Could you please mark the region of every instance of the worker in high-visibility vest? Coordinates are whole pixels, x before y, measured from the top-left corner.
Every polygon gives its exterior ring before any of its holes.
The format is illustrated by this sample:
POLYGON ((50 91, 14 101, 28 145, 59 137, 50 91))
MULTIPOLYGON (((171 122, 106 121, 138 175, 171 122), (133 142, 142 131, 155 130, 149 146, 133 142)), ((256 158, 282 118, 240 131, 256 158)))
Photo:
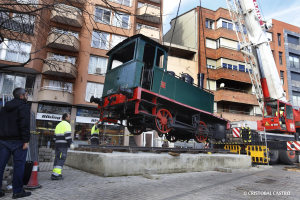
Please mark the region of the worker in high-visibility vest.
POLYGON ((73 151, 74 147, 74 146, 71 135, 71 127, 70 122, 71 118, 70 114, 66 113, 65 112, 62 116, 62 121, 56 126, 55 131, 54 137, 55 143, 55 158, 53 168, 53 172, 51 176, 52 181, 53 180, 62 180, 63 178, 61 173, 62 169, 67 157, 67 153, 69 146, 73 151))
POLYGON ((99 145, 99 131, 98 126, 99 122, 96 122, 92 128, 91 131, 91 135, 90 142, 91 140, 91 145, 99 145))
MULTIPOLYGON (((280 110, 279 114, 280 112, 279 121, 280 125, 285 124, 284 112, 285 111, 281 110, 280 110)), ((276 115, 277 117, 278 113, 276 110, 276 115)))

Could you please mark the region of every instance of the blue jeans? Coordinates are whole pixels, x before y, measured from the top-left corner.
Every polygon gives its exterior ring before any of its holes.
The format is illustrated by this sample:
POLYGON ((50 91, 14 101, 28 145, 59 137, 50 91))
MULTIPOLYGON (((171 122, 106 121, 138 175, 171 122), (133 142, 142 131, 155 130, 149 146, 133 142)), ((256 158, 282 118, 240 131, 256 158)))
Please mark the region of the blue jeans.
POLYGON ((13 160, 14 164, 13 171, 13 193, 17 193, 22 192, 23 188, 23 176, 24 172, 27 153, 27 149, 23 151, 23 142, 20 140, 11 140, 3 141, 5 140, 0 140, 0 191, 2 186, 2 181, 5 168, 6 165, 11 155, 13 155, 13 160))

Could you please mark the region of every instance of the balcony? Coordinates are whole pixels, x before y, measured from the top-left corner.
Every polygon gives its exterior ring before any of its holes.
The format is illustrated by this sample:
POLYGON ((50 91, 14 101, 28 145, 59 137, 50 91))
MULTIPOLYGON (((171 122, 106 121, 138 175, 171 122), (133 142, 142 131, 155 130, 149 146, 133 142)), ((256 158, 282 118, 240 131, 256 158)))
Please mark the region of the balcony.
POLYGON ((76 52, 79 52, 80 46, 80 42, 75 36, 58 33, 52 33, 48 36, 47 45, 50 47, 64 50, 76 52))
POLYGON ((291 43, 288 43, 288 47, 289 49, 293 49, 299 51, 300 51, 300 45, 295 44, 291 43))
POLYGON ((156 29, 148 27, 142 26, 143 27, 136 31, 136 34, 142 34, 158 42, 159 42, 160 36, 160 34, 159 29, 156 29))
POLYGON ((235 112, 231 110, 222 109, 218 109, 216 114, 215 112, 214 114, 218 116, 226 119, 230 121, 239 121, 244 120, 255 121, 262 120, 262 116, 252 114, 248 112, 235 112))
POLYGON ((82 27, 83 20, 81 11, 77 8, 76 7, 68 6, 64 4, 56 4, 54 9, 52 10, 50 19, 51 21, 59 23, 77 27, 82 27))
POLYGON ((137 18, 143 20, 154 23, 160 24, 160 9, 159 7, 148 4, 145 4, 145 5, 137 9, 137 18))
POLYGON ((73 103, 74 98, 73 91, 69 91, 63 88, 54 87, 50 86, 44 86, 46 87, 42 87, 40 91, 38 93, 38 101, 41 102, 55 102, 55 103, 59 102, 60 103, 72 105, 73 103))
POLYGON ((231 102, 240 103, 251 105, 258 105, 258 103, 255 95, 250 94, 246 93, 238 92, 229 90, 225 90, 221 89, 223 90, 219 90, 215 92, 214 91, 215 97, 215 99, 214 99, 216 102, 223 101, 231 102))
POLYGON ((223 68, 220 68, 216 69, 208 69, 209 73, 209 78, 212 79, 216 80, 223 79, 236 81, 246 83, 251 83, 251 80, 248 73, 235 70, 223 68))
POLYGON ((59 61, 52 60, 48 60, 43 66, 42 73, 45 74, 53 75, 58 76, 69 78, 76 78, 77 76, 77 68, 72 63, 59 61))

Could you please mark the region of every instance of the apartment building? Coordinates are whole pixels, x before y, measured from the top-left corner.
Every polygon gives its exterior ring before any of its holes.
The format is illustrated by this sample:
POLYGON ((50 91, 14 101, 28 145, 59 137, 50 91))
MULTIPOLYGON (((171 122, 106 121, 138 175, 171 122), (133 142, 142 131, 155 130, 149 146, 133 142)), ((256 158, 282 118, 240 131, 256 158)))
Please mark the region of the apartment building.
POLYGON ((300 67, 299 63, 300 55, 300 45, 299 41, 300 35, 300 28, 296 26, 291 25, 287 23, 272 19, 273 26, 269 34, 269 38, 271 47, 281 81, 284 91, 286 92, 287 98, 293 106, 295 108, 300 109, 300 67))
MULTIPOLYGON (((90 134, 90 130, 95 122, 99 119, 99 112, 94 104, 89 103, 90 96, 101 97, 105 76, 108 57, 106 53, 113 47, 128 37, 138 34, 143 34, 161 43, 162 33, 162 26, 163 0, 110 0, 106 1, 98 0, 71 0, 67 1, 59 0, 55 1, 45 0, 21 0, 17 0, 13 2, 19 6, 5 6, 5 11, 0 12, 3 24, 0 28, 1 33, 5 40, 1 43, 0 66, 11 65, 0 69, 0 90, 2 106, 12 98, 12 90, 17 87, 24 87, 28 89, 30 96, 29 101, 36 118, 36 131, 40 134, 39 145, 44 146, 50 141, 51 147, 54 143, 52 139, 55 127, 59 122, 62 114, 66 112, 71 113, 71 125, 74 132, 73 138, 76 144, 86 144, 90 134), (43 10, 39 15, 15 14, 9 10, 19 10, 39 8, 46 3, 55 5, 43 10), (26 62, 29 58, 33 60, 23 67, 10 66, 26 62), (19 37, 14 33, 21 33, 19 37)), ((123 131, 122 127, 106 124, 103 131, 106 136, 102 136, 106 143, 120 145, 124 143, 123 131)))

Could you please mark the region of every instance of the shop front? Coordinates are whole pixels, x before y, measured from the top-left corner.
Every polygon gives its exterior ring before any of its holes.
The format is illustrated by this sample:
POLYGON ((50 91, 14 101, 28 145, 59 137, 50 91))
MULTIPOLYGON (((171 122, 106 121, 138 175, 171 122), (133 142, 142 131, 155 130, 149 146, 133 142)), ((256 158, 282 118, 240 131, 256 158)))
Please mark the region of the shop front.
MULTIPOLYGON (((77 146, 81 144, 86 144, 84 145, 90 144, 91 130, 94 125, 99 119, 100 114, 99 110, 95 109, 91 109, 79 108, 77 110, 74 139, 74 144, 77 146)), ((123 126, 120 126, 107 123, 104 123, 103 127, 99 127, 99 138, 100 144, 109 145, 123 145, 124 136, 123 131, 123 126)))
POLYGON ((36 118, 36 131, 38 132, 39 136, 38 145, 39 147, 44 146, 45 146, 53 148, 55 147, 55 142, 53 139, 54 134, 56 125, 61 122, 62 114, 67 113, 71 114, 71 107, 63 106, 58 106, 42 104, 39 104, 38 107, 36 118))

